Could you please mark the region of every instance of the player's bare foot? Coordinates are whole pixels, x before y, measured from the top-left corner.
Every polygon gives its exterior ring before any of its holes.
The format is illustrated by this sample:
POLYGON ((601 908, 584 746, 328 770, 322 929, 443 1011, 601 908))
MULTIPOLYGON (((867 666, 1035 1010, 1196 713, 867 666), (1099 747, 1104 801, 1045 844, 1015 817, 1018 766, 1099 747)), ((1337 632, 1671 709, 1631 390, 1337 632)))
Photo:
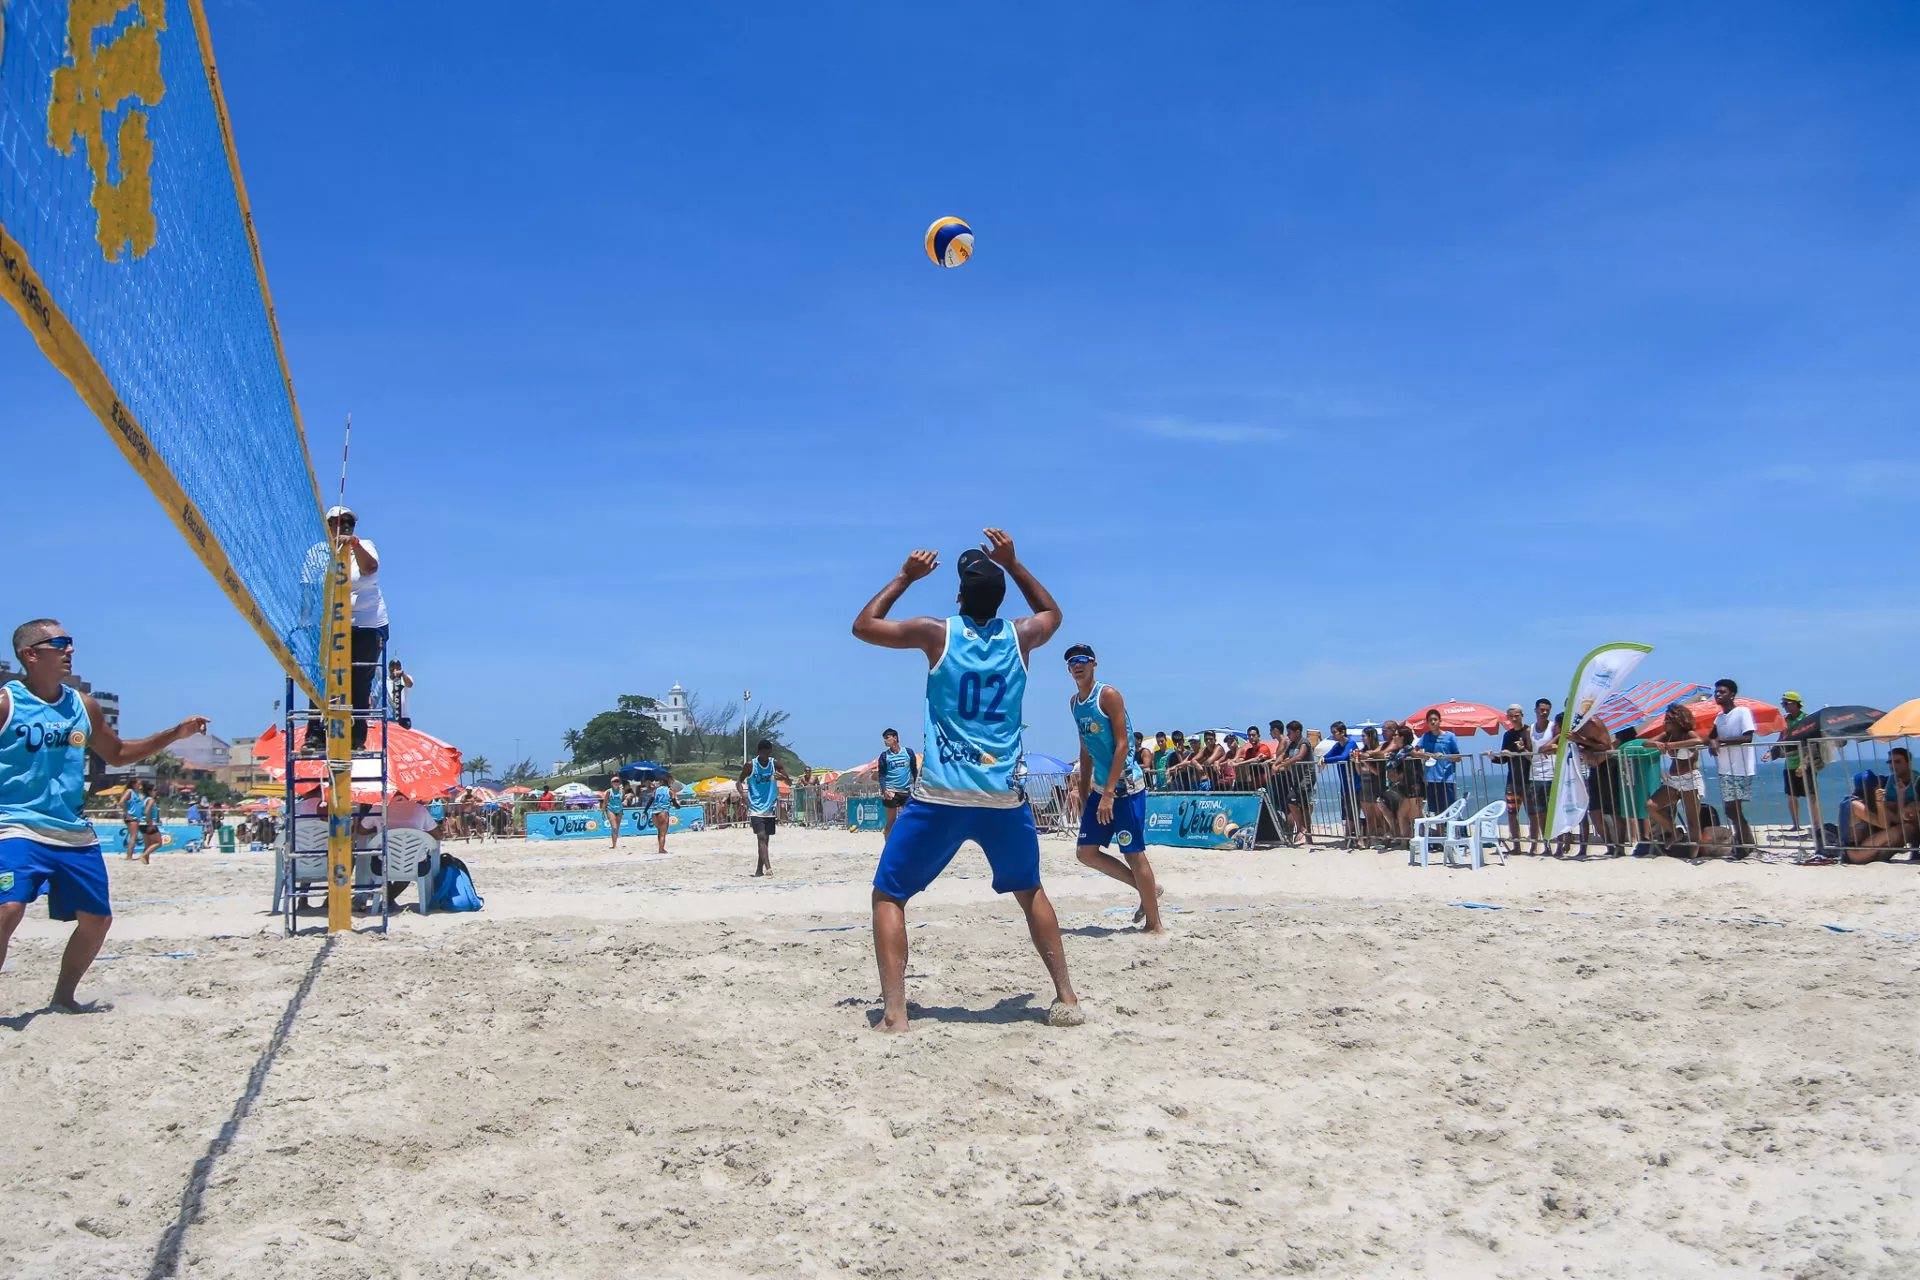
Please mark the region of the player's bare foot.
POLYGON ((908 1016, 903 1012, 897 1015, 886 1015, 873 1027, 877 1031, 889 1034, 898 1034, 906 1032, 909 1028, 908 1016))
POLYGON ((53 1012, 64 1014, 85 1014, 106 1012, 112 1009, 112 1004, 105 1001, 87 1001, 55 999, 49 1003, 48 1009, 53 1012))
MULTIPOLYGON (((1133 918, 1133 923, 1140 924, 1146 920, 1146 908, 1144 903, 1136 909, 1133 918)), ((1156 902, 1164 899, 1164 886, 1156 883, 1156 902)), ((1164 932, 1164 929, 1153 931, 1155 932, 1164 932)))
POLYGON ((1084 1011, 1077 1001, 1070 1003, 1056 999, 1048 1010, 1047 1021, 1049 1026, 1064 1028, 1082 1026, 1086 1020, 1084 1011))

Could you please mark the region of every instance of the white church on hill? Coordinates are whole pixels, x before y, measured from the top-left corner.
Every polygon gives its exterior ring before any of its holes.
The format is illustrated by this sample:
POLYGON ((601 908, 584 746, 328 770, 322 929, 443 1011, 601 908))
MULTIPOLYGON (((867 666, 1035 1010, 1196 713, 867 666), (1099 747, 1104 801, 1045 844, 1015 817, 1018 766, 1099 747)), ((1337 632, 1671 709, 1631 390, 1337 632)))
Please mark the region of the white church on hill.
POLYGON ((664 704, 646 713, 670 732, 677 733, 684 732, 691 728, 691 718, 688 706, 688 692, 676 682, 669 691, 664 704))

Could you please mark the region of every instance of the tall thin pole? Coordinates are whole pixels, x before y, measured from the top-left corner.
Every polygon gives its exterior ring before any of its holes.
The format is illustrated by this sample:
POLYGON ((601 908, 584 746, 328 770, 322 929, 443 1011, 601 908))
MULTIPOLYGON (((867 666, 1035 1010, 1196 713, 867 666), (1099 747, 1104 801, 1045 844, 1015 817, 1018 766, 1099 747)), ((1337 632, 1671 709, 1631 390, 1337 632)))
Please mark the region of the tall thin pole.
POLYGON ((339 490, 338 505, 345 507, 344 497, 346 485, 348 456, 350 446, 351 424, 351 413, 347 413, 343 444, 342 466, 339 490))
POLYGON ((742 733, 743 751, 743 764, 750 755, 748 748, 748 725, 750 717, 747 704, 750 704, 751 696, 750 691, 743 691, 742 733))

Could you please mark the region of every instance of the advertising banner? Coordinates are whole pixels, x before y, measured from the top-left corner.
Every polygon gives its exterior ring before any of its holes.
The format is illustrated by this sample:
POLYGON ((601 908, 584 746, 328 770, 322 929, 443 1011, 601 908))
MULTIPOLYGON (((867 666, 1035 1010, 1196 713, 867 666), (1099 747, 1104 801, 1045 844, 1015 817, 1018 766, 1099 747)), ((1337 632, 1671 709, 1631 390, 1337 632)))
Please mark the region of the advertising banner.
MULTIPOLYGON (((606 814, 597 808, 566 811, 529 811, 523 816, 528 840, 553 840, 591 838, 611 838, 606 814)), ((704 830, 705 812, 703 806, 682 806, 669 811, 669 833, 704 830)), ((655 828, 650 816, 630 807, 622 813, 621 836, 652 834, 655 828)))
POLYGON ((884 831, 884 820, 883 803, 880 797, 852 797, 848 802, 849 831, 884 831))
POLYGON ((1150 793, 1146 799, 1145 838, 1148 845, 1225 849, 1251 849, 1264 827, 1274 832, 1271 817, 1264 812, 1264 797, 1258 793, 1161 793, 1150 793))
MULTIPOLYGON (((180 823, 165 823, 159 828, 160 843, 154 852, 179 853, 198 849, 203 833, 201 826, 180 823)), ((102 853, 127 853, 126 828, 122 823, 110 827, 104 822, 96 822, 95 827, 100 839, 102 853)), ((143 839, 137 836, 134 850, 137 854, 143 846, 143 839)))
POLYGON ((1571 749, 1571 737, 1598 709, 1607 698, 1625 688, 1627 680, 1652 647, 1628 641, 1599 646, 1587 655, 1576 669, 1563 712, 1563 730, 1559 739, 1549 803, 1550 824, 1549 839, 1578 830, 1588 808, 1588 795, 1579 768, 1568 768, 1569 760, 1579 761, 1571 749))

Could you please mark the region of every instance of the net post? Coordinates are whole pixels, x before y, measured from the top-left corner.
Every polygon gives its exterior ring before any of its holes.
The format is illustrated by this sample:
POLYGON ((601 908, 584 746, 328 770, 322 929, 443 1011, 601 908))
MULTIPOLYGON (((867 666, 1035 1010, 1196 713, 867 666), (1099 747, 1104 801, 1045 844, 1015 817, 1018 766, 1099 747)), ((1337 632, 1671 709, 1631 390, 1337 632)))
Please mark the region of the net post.
POLYGON ((330 781, 328 853, 328 933, 351 930, 352 885, 352 820, 351 787, 353 713, 351 703, 350 668, 351 655, 349 542, 344 538, 336 538, 327 582, 325 668, 326 692, 327 756, 330 781))

